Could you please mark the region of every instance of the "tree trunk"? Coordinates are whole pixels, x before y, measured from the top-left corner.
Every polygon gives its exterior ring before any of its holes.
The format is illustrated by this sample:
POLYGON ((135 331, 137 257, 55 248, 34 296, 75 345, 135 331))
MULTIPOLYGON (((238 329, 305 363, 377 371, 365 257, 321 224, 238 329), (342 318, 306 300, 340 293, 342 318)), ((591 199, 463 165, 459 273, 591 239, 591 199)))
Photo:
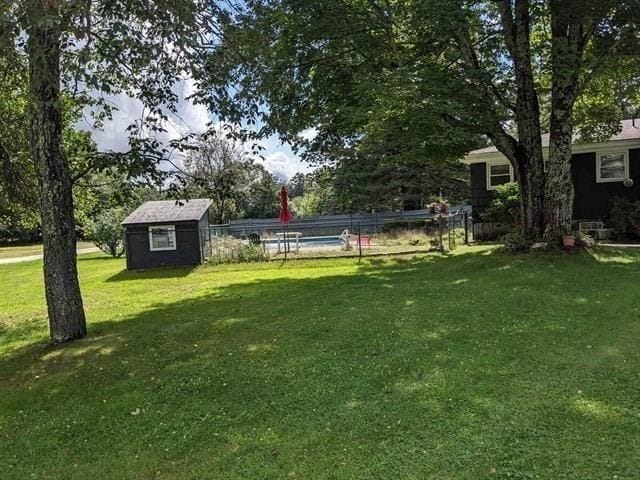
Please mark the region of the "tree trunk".
POLYGON ((61 32, 57 1, 47 0, 30 0, 28 4, 28 53, 29 59, 31 152, 36 166, 40 191, 40 204, 44 251, 44 279, 51 340, 57 343, 80 338, 86 335, 86 323, 77 272, 72 190, 72 182, 68 163, 61 146, 62 124, 60 96, 60 44, 61 32))
POLYGON ((582 21, 561 2, 555 1, 551 3, 552 41, 551 53, 552 73, 552 86, 549 154, 545 198, 545 237, 550 240, 555 239, 571 228, 574 194, 571 168, 573 124, 572 117, 578 86, 578 77, 581 66, 584 43, 585 42, 582 21))
POLYGON ((545 183, 544 164, 542 149, 539 102, 535 86, 531 60, 529 0, 516 0, 514 4, 507 0, 497 2, 506 43, 514 65, 516 88, 516 122, 518 130, 518 139, 511 157, 507 155, 513 165, 520 186, 522 225, 532 239, 540 239, 543 232, 545 183))
MULTIPOLYGON (((572 118, 572 108, 566 106, 561 109, 553 108, 551 116, 550 143, 545 198, 545 237, 549 240, 556 239, 571 227, 574 193, 571 171, 572 118)), ((557 95, 554 87, 552 95, 557 95)))
POLYGON ((517 168, 516 169, 516 177, 518 181, 520 190, 521 216, 521 224, 531 238, 537 240, 541 238, 543 230, 544 206, 544 174, 543 167, 538 164, 542 162, 541 150, 539 160, 532 162, 531 157, 535 158, 536 153, 533 154, 519 143, 517 148, 516 155, 517 168))

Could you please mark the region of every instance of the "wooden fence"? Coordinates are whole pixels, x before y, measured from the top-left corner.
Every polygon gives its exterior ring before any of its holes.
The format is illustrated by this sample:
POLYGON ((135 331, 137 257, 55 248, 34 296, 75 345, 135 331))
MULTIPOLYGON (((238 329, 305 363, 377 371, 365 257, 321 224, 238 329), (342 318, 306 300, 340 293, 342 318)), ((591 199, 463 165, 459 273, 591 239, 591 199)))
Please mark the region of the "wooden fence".
MULTIPOLYGON (((301 231, 305 236, 324 235, 336 235, 347 229, 355 232, 359 227, 362 233, 378 233, 382 231, 382 226, 387 222, 405 220, 425 220, 433 216, 428 210, 413 210, 409 211, 360 213, 336 215, 293 218, 288 227, 289 231, 301 231)), ((228 225, 220 226, 212 226, 212 232, 217 231, 223 232, 233 236, 240 236, 255 233, 260 235, 271 234, 282 231, 282 226, 278 219, 244 219, 230 221, 228 225)), ((470 206, 452 206, 450 210, 453 215, 461 215, 465 212, 471 212, 470 206)))

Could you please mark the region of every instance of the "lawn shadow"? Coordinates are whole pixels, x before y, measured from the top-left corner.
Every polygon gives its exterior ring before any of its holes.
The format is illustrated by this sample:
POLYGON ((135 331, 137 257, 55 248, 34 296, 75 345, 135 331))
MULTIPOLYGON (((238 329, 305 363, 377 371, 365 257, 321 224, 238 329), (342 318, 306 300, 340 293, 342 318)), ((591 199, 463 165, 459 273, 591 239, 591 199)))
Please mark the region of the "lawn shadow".
POLYGON ((123 257, 114 257, 103 252, 92 252, 88 253, 77 254, 77 262, 96 261, 111 261, 125 258, 123 257))
POLYGON ((176 278, 186 277, 199 266, 197 265, 190 265, 188 266, 183 266, 161 267, 138 270, 127 270, 125 269, 106 279, 105 282, 117 282, 134 280, 149 279, 176 278))

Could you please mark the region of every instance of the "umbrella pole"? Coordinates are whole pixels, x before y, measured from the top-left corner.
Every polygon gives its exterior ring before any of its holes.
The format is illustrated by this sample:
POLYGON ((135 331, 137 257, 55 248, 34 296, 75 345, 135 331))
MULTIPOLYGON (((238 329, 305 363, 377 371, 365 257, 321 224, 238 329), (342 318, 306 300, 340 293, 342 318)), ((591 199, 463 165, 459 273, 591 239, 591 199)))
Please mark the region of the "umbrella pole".
POLYGON ((286 263, 287 257, 287 233, 288 225, 284 225, 284 255, 285 253, 284 259, 286 263))

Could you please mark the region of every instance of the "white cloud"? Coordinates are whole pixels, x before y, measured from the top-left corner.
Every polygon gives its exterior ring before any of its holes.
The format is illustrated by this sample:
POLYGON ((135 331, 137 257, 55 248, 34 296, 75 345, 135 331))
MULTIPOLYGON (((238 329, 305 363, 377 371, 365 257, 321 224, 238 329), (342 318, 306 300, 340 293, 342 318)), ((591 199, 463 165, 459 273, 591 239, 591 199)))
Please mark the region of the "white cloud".
POLYGON ((316 128, 308 128, 299 133, 299 136, 305 140, 310 141, 314 139, 317 136, 318 132, 316 128))
MULTIPOLYGON (((102 129, 92 129, 91 118, 85 118, 78 122, 77 127, 83 130, 89 130, 99 149, 105 151, 109 150, 120 152, 129 150, 127 127, 143 117, 145 112, 141 102, 125 95, 116 95, 108 97, 108 101, 118 109, 112 113, 112 120, 106 121, 102 129)), ((204 105, 196 105, 187 99, 195 90, 195 84, 192 78, 184 78, 173 87, 179 98, 177 106, 177 113, 167 113, 169 121, 164 123, 165 133, 159 134, 159 139, 163 142, 182 137, 190 133, 201 133, 207 129, 209 125, 220 127, 220 122, 215 123, 204 105)), ((255 159, 258 163, 262 163, 268 171, 285 182, 298 172, 308 172, 313 169, 301 160, 291 149, 289 145, 283 144, 274 136, 259 142, 263 146, 262 158, 255 159)), ((301 134, 304 138, 311 139, 316 135, 315 129, 308 129, 301 134)), ((182 161, 180 153, 176 153, 172 160, 179 165, 182 161)))
POLYGON ((285 152, 280 150, 281 151, 272 151, 271 153, 263 154, 264 158, 256 159, 257 163, 263 164, 267 170, 281 180, 286 182, 298 172, 305 172, 312 171, 310 167, 298 158, 285 152))
MULTIPOLYGON (((113 113, 111 120, 106 121, 102 129, 92 129, 91 118, 82 119, 78 124, 78 128, 91 131, 94 140, 100 150, 128 151, 128 138, 127 127, 143 117, 145 113, 144 107, 139 100, 121 94, 107 97, 108 102, 118 108, 113 113)), ((187 78, 179 81, 174 87, 174 91, 178 96, 177 113, 167 112, 169 120, 163 123, 166 132, 159 135, 161 141, 166 141, 179 138, 190 133, 202 133, 207 127, 210 116, 205 106, 193 104, 187 97, 192 94, 195 88, 193 79, 187 78)))

